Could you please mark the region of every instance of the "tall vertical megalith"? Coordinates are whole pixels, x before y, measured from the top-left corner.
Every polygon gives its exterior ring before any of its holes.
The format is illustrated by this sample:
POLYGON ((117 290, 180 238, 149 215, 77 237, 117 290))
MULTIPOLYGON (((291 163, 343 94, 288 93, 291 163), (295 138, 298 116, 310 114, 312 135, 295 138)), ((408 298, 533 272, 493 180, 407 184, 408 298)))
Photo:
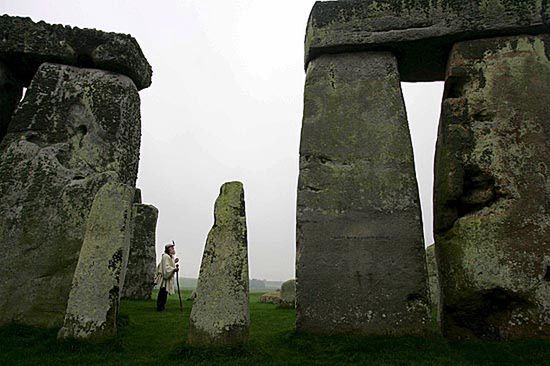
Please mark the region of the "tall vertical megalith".
POLYGON ((436 251, 441 278, 443 332, 451 338, 511 339, 516 338, 550 338, 550 144, 549 92, 550 78, 550 34, 536 36, 521 36, 475 40, 458 43, 452 49, 448 65, 436 153, 434 191, 436 251))
POLYGON ((137 176, 140 142, 140 104, 138 91, 130 78, 119 74, 99 70, 44 63, 38 68, 23 100, 19 104, 12 118, 6 135, 0 144, 0 268, 0 324, 15 322, 38 326, 57 327, 61 325, 73 276, 84 235, 85 222, 95 195, 101 186, 110 181, 117 181, 134 187, 137 176))
POLYGON ((296 264, 297 286, 297 331, 323 334, 344 333, 385 335, 423 334, 429 325, 425 260, 421 216, 411 143, 395 56, 385 51, 323 55, 311 61, 308 66, 305 88, 304 113, 301 137, 297 211, 297 255, 296 264))
POLYGON ((121 292, 124 280, 130 247, 132 219, 132 203, 134 195, 134 188, 121 183, 107 183, 98 192, 93 202, 86 224, 86 230, 82 247, 73 279, 63 324, 57 338, 91 339, 95 340, 102 339, 116 335, 116 320, 118 313, 121 292))
MULTIPOLYGON (((156 264, 156 252, 155 248, 156 240, 156 228, 158 216, 158 209, 151 205, 133 203, 133 233, 131 241, 130 251, 123 292, 123 298, 136 299, 150 299, 154 285, 156 264)), ((136 189, 136 195, 140 191, 136 189)))
POLYGON ((196 297, 191 311, 188 342, 193 345, 237 345, 247 340, 250 321, 248 303, 249 286, 248 269, 247 234, 243 185, 239 182, 230 182, 224 184, 221 188, 220 194, 215 203, 214 224, 208 235, 203 255, 196 293, 196 297))

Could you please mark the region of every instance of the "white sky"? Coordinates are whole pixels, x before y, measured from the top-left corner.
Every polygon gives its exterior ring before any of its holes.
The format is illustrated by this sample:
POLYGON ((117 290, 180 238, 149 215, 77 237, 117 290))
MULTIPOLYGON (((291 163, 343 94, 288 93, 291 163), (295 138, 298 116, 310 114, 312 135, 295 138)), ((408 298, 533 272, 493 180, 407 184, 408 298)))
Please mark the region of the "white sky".
MULTIPOLYGON (((205 239, 213 221, 213 205, 221 184, 232 179, 244 182, 249 240, 250 277, 283 281, 294 276, 295 244, 295 211, 299 139, 301 124, 304 76, 303 63, 303 43, 307 18, 314 1, 310 0, 164 0, 155 2, 142 0, 0 0, 0 13, 30 17, 35 20, 132 34, 138 41, 153 68, 153 85, 140 93, 142 101, 142 143, 138 185, 142 190, 144 203, 154 204, 160 211, 157 233, 157 252, 161 253, 164 243, 174 239, 183 262, 182 276, 197 277, 205 239)), ((407 84, 403 86, 413 143, 423 212, 425 237, 429 245, 432 241, 432 185, 433 157, 442 88, 442 83, 407 84)))

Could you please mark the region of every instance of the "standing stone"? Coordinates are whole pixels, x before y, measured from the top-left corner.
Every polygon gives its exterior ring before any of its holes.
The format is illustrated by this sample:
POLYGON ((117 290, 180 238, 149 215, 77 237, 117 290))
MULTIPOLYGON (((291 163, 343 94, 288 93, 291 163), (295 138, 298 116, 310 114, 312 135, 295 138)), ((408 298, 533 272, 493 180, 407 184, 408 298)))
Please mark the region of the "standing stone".
POLYGON ((442 319, 444 335, 453 338, 511 339, 516 338, 550 338, 550 146, 549 95, 550 75, 550 35, 484 39, 457 43, 452 49, 447 72, 435 163, 435 218, 436 250, 441 278, 443 309, 442 319))
POLYGON ((411 143, 395 56, 390 53, 380 52, 323 55, 309 63, 305 87, 304 115, 301 138, 297 214, 297 324, 298 331, 320 334, 347 333, 373 335, 399 335, 424 334, 429 325, 425 259, 420 208, 411 143))
POLYGON ((296 296, 296 279, 291 279, 286 281, 281 285, 280 298, 281 300, 279 304, 280 307, 291 308, 295 308, 296 296))
POLYGON ((0 143, 7 132, 8 127, 17 104, 21 98, 23 89, 19 82, 15 78, 11 71, 6 64, 0 61, 0 143))
POLYGON ((193 345, 237 345, 247 340, 250 322, 248 302, 249 288, 247 243, 247 235, 243 184, 239 182, 230 182, 224 184, 221 188, 220 194, 215 203, 214 224, 208 235, 203 257, 196 291, 196 295, 191 312, 188 342, 193 345))
POLYGON ((156 240, 156 228, 158 215, 158 211, 153 205, 137 204, 133 204, 133 233, 131 242, 129 259, 126 274, 126 278, 123 290, 123 298, 136 299, 150 299, 154 285, 156 266, 156 252, 155 248, 156 240))
POLYGON ((120 183, 108 183, 100 189, 95 198, 86 223, 86 231, 82 247, 72 283, 63 325, 58 334, 58 338, 63 339, 68 338, 98 340, 116 335, 116 319, 118 314, 121 291, 124 281, 130 246, 131 235, 132 207, 134 188, 120 183))
POLYGON ((441 314, 440 303, 440 289, 438 269, 437 262, 435 254, 435 245, 433 244, 426 248, 426 256, 427 268, 429 291, 430 295, 431 313, 432 322, 434 326, 436 332, 439 333, 440 329, 440 318, 441 314))
POLYGON ((0 325, 15 322, 36 326, 61 327, 73 276, 84 237, 86 219, 97 191, 107 182, 116 181, 135 186, 139 159, 140 137, 140 122, 139 97, 136 87, 128 77, 95 69, 85 69, 53 64, 43 64, 38 70, 25 95, 14 114, 6 136, 0 145, 0 262, 0 325))

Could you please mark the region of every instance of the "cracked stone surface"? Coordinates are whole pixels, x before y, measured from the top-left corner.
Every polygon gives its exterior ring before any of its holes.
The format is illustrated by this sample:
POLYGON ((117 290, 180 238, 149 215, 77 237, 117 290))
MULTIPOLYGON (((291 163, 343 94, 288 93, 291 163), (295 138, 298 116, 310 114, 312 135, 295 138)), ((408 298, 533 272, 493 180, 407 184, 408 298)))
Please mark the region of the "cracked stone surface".
POLYGON ((395 56, 385 52, 363 52, 321 56, 310 62, 306 78, 301 142, 297 205, 297 235, 296 282, 297 330, 317 334, 350 333, 372 335, 387 335, 424 334, 429 327, 426 269, 421 216, 411 143, 395 56))
POLYGON ((53 64, 43 64, 38 70, 23 100, 17 107, 6 135, 0 145, 0 249, 0 324, 14 322, 43 327, 60 327, 63 320, 70 288, 84 235, 86 219, 96 193, 105 183, 113 181, 135 186, 139 158, 140 136, 139 95, 133 82, 125 76, 95 69, 85 69, 53 64))
POLYGON ((208 235, 203 255, 196 293, 190 317, 188 343, 192 345, 235 345, 244 342, 248 337, 250 320, 249 315, 249 289, 247 235, 245 211, 244 190, 241 182, 230 182, 224 184, 216 201, 214 211, 214 224, 208 235))
POLYGON ((43 62, 58 63, 74 66, 100 69, 126 75, 133 80, 138 89, 146 88, 151 85, 152 70, 136 40, 130 35, 100 31, 93 29, 82 29, 57 24, 53 25, 43 22, 35 22, 29 18, 1 15, 0 23, 0 57, 13 71, 16 76, 26 86, 31 80, 36 71, 43 62))
POLYGON ((550 35, 495 38, 457 43, 452 50, 447 72, 435 163, 434 213, 436 248, 443 298, 443 330, 445 335, 452 338, 512 339, 517 338, 550 338, 550 185, 548 169, 550 165, 550 125, 548 117, 550 74, 550 35))
POLYGON ((465 40, 500 36, 547 33, 550 28, 550 2, 537 0, 440 0, 436 1, 404 0, 364 0, 360 1, 319 1, 315 3, 310 15, 307 28, 305 46, 305 65, 321 54, 379 50, 391 51, 397 55, 402 81, 423 81, 444 80, 447 61, 450 49, 455 42, 465 40))
POLYGON ((73 338, 83 340, 99 340, 115 336, 117 331, 116 324, 123 283, 124 284, 132 233, 132 202, 134 198, 134 188, 121 183, 107 183, 99 190, 94 199, 86 224, 86 230, 83 243, 74 275, 66 309, 63 325, 58 334, 59 339, 73 338))
MULTIPOLYGON (((133 232, 127 269, 125 283, 123 289, 123 298, 136 299, 150 299, 154 284, 156 268, 156 252, 155 248, 156 240, 156 228, 158 216, 158 209, 151 205, 139 204, 133 204, 133 232)), ((136 188, 136 195, 141 193, 136 188)))

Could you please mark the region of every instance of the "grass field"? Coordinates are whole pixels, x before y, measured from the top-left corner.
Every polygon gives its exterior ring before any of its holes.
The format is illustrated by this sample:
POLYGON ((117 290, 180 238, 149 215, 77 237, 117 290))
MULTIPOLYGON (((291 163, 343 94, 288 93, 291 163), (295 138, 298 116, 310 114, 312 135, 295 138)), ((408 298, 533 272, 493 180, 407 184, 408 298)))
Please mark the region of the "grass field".
MULTIPOLYGON (((537 341, 497 342, 448 342, 441 338, 427 339, 407 338, 317 337, 295 334, 293 330, 295 315, 292 309, 276 309, 274 305, 258 303, 260 294, 251 294, 251 326, 249 343, 238 349, 220 350, 188 348, 185 344, 185 340, 191 301, 185 301, 183 315, 179 310, 177 295, 169 298, 168 309, 164 314, 155 312, 155 301, 126 301, 122 302, 119 336, 106 344, 57 343, 55 330, 38 330, 16 326, 0 328, 0 365, 207 365, 302 365, 446 365, 450 366, 493 365, 550 365, 550 342, 537 341)), ((186 290, 185 297, 190 294, 186 290)))

